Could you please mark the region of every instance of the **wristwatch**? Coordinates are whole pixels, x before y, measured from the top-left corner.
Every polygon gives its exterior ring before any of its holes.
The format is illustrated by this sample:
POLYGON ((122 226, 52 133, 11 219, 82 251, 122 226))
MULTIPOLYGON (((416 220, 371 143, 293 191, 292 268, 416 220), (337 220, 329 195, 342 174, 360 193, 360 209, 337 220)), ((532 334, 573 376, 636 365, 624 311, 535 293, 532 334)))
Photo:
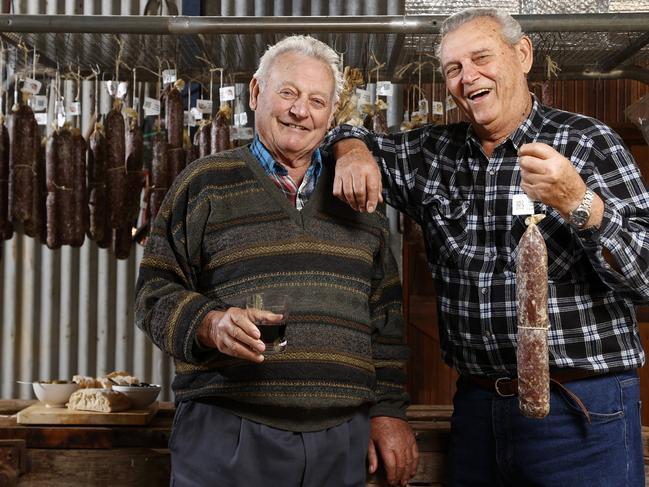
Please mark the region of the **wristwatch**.
POLYGON ((579 229, 584 228, 590 217, 590 212, 594 197, 594 193, 591 189, 587 188, 584 196, 579 206, 570 212, 569 219, 570 224, 579 229))

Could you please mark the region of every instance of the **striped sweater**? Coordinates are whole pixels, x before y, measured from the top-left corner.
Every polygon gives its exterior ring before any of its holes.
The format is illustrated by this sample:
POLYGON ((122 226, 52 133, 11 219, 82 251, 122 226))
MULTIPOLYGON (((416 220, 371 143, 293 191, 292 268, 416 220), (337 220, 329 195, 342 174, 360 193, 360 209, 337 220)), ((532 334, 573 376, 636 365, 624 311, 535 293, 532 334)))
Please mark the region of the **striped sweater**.
POLYGON ((247 418, 297 432, 318 429, 340 423, 360 408, 370 407, 370 416, 404 417, 405 401, 403 365, 408 352, 403 343, 400 282, 394 259, 388 247, 387 220, 381 212, 370 214, 357 213, 332 196, 333 173, 325 163, 315 191, 301 212, 296 210, 268 177, 247 147, 198 160, 188 166, 170 189, 153 226, 140 267, 136 295, 136 323, 160 349, 174 357, 176 373, 172 386, 177 400, 208 400, 247 418), (196 332, 207 312, 245 306, 246 295, 269 289, 285 291, 292 298, 286 333, 289 345, 284 352, 269 356, 259 365, 198 346, 196 332))

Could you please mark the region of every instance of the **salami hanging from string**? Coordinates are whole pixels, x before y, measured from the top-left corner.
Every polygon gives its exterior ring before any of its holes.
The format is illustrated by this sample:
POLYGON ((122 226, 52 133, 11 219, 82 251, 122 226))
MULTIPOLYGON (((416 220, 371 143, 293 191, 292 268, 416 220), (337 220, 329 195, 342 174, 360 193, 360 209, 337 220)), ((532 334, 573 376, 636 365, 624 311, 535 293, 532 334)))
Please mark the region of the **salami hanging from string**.
POLYGON ((548 333, 549 324, 547 303, 548 287, 547 264, 547 248, 537 224, 545 215, 532 215, 526 219, 527 228, 519 242, 516 275, 516 286, 518 313, 517 358, 519 408, 524 416, 532 418, 543 418, 548 415, 550 407, 550 391, 548 333))

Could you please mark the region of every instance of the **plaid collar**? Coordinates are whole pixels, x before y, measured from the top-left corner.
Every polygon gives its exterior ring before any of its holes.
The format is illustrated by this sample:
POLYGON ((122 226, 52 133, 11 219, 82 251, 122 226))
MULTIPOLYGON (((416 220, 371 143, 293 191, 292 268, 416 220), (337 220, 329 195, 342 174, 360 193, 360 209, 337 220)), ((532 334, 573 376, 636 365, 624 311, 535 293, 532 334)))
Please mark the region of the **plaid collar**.
MULTIPOLYGON (((256 136, 250 146, 250 150, 260 163, 267 175, 272 176, 278 175, 281 176, 288 176, 288 170, 281 164, 276 161, 266 147, 261 142, 258 136, 256 136)), ((314 186, 321 171, 322 165, 322 156, 319 148, 313 152, 311 163, 304 177, 305 182, 313 180, 314 186)))

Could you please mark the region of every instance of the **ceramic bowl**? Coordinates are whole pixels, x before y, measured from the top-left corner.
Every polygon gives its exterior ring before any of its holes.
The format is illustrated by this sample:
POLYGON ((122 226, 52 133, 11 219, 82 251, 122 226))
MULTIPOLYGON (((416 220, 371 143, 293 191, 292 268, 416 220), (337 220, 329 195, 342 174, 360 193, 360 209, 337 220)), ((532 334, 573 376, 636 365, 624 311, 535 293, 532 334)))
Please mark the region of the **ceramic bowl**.
POLYGON ((152 384, 139 384, 137 385, 113 385, 112 389, 126 395, 130 400, 132 405, 132 409, 145 409, 155 401, 160 393, 161 387, 160 385, 152 384))
POLYGON ((32 383, 33 390, 37 398, 48 407, 65 407, 66 404, 71 394, 79 388, 78 384, 71 382, 56 382, 38 381, 32 383))

